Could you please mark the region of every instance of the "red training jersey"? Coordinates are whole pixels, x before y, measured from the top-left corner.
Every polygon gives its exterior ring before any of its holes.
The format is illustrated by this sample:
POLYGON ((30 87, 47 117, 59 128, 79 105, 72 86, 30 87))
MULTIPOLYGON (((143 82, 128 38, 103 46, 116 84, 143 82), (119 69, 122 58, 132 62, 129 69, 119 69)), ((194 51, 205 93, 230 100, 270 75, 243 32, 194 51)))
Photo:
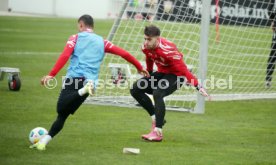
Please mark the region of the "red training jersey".
MULTIPOLYGON (((77 41, 78 36, 77 34, 75 35, 70 36, 64 48, 63 52, 62 52, 54 66, 48 75, 53 76, 55 76, 63 67, 69 59, 73 52, 77 41)), ((139 61, 135 58, 128 52, 121 48, 113 44, 109 41, 108 40, 104 40, 104 51, 107 53, 109 53, 120 56, 135 66, 138 71, 141 71, 143 68, 139 61)))
POLYGON ((155 63, 157 67, 157 71, 162 73, 169 74, 173 74, 177 76, 185 76, 188 82, 194 86, 198 86, 198 81, 196 77, 189 71, 186 65, 183 60, 183 55, 177 48, 175 44, 170 41, 169 41, 164 38, 160 37, 159 39, 159 43, 155 49, 146 49, 144 44, 143 46, 142 44, 142 51, 146 56, 146 63, 147 69, 149 72, 153 71, 153 67, 154 63, 155 63))

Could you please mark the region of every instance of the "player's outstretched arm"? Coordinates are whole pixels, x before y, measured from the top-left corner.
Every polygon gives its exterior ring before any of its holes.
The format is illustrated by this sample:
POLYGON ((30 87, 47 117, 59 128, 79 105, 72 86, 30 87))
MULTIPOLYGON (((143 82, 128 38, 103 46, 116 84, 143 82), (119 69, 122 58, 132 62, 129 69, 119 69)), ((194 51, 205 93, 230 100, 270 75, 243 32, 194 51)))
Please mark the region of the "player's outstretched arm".
POLYGON ((187 69, 185 71, 185 76, 187 79, 188 83, 194 86, 203 97, 207 97, 209 101, 210 99, 211 101, 211 97, 207 92, 202 85, 200 85, 197 78, 187 69))
POLYGON ((76 42, 78 36, 76 35, 72 35, 68 40, 65 46, 63 51, 56 62, 54 66, 48 75, 54 77, 63 67, 67 62, 69 59, 74 50, 74 49, 76 42))
POLYGON ((72 35, 68 40, 65 47, 63 51, 57 60, 54 66, 51 70, 48 75, 42 77, 41 80, 41 84, 44 85, 51 79, 53 79, 56 75, 63 67, 66 64, 74 50, 75 44, 76 44, 77 36, 78 35, 72 35))
POLYGON ((105 51, 106 53, 110 53, 116 55, 117 55, 123 58, 130 63, 134 65, 139 73, 145 76, 149 76, 149 74, 145 69, 144 71, 143 67, 137 59, 128 52, 125 50, 113 44, 109 41, 105 40, 104 43, 105 41, 105 51))

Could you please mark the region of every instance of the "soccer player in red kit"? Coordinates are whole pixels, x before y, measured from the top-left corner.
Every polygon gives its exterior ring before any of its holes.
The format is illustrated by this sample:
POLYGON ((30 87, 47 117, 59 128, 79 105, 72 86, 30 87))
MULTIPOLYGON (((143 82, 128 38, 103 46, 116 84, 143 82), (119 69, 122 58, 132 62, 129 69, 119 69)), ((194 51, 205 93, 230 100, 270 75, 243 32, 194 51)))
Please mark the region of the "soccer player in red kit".
POLYGON ((160 29, 154 25, 150 25, 145 27, 144 32, 144 37, 145 41, 142 47, 142 51, 146 57, 146 62, 147 70, 150 74, 150 76, 141 78, 133 84, 133 86, 130 91, 131 94, 138 102, 148 113, 152 119, 152 128, 149 134, 142 135, 142 138, 149 141, 162 141, 163 137, 162 131, 162 127, 164 123, 165 111, 166 110, 165 106, 164 97, 169 95, 176 91, 178 86, 180 88, 184 81, 184 77, 186 77, 188 83, 195 87, 203 96, 208 97, 210 96, 207 93, 199 84, 197 79, 188 69, 186 65, 183 60, 183 54, 179 52, 175 44, 169 41, 164 38, 160 37, 160 29), (146 94, 152 94, 154 101, 154 106, 151 100, 146 94), (153 66, 155 63, 157 67, 157 71, 153 73, 153 66))
POLYGON ((71 36, 67 42, 63 51, 59 57, 56 63, 47 76, 42 77, 41 82, 42 85, 46 84, 49 80, 54 78, 67 62, 70 58, 70 63, 67 72, 65 80, 58 99, 57 106, 57 118, 53 123, 49 131, 49 134, 44 136, 35 144, 29 147, 34 148, 41 150, 45 150, 47 145, 51 139, 59 133, 62 129, 66 120, 70 114, 73 115, 77 109, 78 109, 88 96, 89 94, 92 95, 96 87, 96 83, 98 79, 99 70, 105 53, 111 53, 122 57, 127 61, 131 63, 137 68, 138 72, 145 76, 148 76, 148 72, 144 70, 141 64, 130 54, 128 52, 106 40, 101 37, 93 32, 94 23, 93 18, 89 15, 83 15, 78 19, 78 23, 79 33, 71 36))

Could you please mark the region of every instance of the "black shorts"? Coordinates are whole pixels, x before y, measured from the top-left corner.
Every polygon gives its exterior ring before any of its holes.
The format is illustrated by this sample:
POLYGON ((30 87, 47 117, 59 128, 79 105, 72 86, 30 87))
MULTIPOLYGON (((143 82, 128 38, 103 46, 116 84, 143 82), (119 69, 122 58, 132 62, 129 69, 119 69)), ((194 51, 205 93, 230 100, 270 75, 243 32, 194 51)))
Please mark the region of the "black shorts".
POLYGON ((142 91, 149 94, 153 94, 154 89, 155 90, 162 91, 162 94, 163 92, 165 96, 167 96, 171 94, 183 85, 185 78, 183 77, 177 76, 173 74, 168 74, 157 72, 155 72, 151 74, 150 73, 150 77, 144 77, 136 81, 133 85, 133 89, 142 91))
POLYGON ((57 104, 57 112, 60 114, 74 114, 75 112, 86 99, 88 96, 88 94, 81 96, 78 94, 78 90, 82 88, 84 84, 85 79, 83 78, 66 78, 63 84, 64 84, 60 93, 59 98, 57 104))

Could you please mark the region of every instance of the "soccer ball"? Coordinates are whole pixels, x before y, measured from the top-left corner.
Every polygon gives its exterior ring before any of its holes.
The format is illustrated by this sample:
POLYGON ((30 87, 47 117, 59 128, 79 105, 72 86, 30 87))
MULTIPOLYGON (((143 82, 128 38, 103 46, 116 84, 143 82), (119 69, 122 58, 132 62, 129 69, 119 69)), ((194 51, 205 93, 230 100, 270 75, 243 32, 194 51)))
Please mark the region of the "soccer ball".
POLYGON ((30 131, 29 137, 29 141, 33 144, 37 143, 42 137, 48 134, 48 132, 45 128, 41 127, 37 127, 33 129, 30 131))

